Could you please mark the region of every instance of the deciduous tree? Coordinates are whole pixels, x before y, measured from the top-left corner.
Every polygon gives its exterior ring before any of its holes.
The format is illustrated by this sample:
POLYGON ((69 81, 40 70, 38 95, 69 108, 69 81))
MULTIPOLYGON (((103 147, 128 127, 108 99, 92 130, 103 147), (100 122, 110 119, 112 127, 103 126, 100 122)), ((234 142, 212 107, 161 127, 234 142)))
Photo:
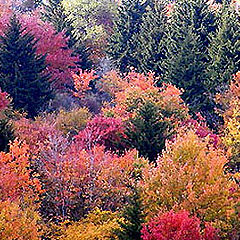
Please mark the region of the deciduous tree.
POLYGON ((201 221, 212 222, 217 227, 224 231, 227 227, 229 232, 235 227, 231 225, 231 220, 238 217, 235 212, 234 208, 238 202, 240 193, 236 183, 230 174, 224 173, 224 167, 228 160, 223 151, 212 146, 209 142, 209 138, 200 138, 192 131, 178 136, 174 142, 168 144, 163 156, 158 158, 157 163, 157 167, 151 170, 145 177, 143 200, 148 210, 149 215, 153 215, 160 211, 164 212, 172 210, 176 211, 184 209, 197 216, 201 221))
POLYGON ((200 220, 196 217, 190 217, 188 211, 183 211, 176 213, 172 211, 163 214, 159 214, 159 216, 152 220, 142 228, 142 240, 173 240, 177 239, 186 240, 217 240, 221 239, 217 236, 217 230, 212 227, 208 225, 205 227, 203 236, 201 233, 200 220))

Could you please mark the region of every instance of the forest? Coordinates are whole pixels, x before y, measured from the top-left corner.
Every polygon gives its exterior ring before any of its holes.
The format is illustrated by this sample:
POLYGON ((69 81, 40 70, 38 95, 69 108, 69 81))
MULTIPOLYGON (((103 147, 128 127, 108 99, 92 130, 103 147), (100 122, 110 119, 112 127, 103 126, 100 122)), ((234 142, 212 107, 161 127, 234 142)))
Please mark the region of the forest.
POLYGON ((0 240, 240 240, 240 0, 40 0, 0 0, 0 240))

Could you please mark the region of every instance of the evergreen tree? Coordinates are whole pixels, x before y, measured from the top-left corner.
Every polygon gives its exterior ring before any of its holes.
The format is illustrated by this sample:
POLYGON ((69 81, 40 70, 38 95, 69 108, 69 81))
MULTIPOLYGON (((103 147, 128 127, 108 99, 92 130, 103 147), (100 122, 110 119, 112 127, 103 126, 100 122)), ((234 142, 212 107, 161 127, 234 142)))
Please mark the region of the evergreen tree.
POLYGON ((141 161, 137 161, 136 163, 135 161, 135 167, 132 173, 131 179, 131 183, 127 186, 129 189, 131 193, 123 210, 122 214, 121 214, 125 221, 123 222, 118 221, 121 228, 120 230, 115 231, 115 235, 117 236, 119 240, 141 240, 141 233, 142 225, 144 222, 144 206, 143 206, 140 194, 141 189, 140 188, 138 184, 140 182, 138 181, 142 179, 142 168, 144 165, 141 161))
POLYGON ((209 35, 216 30, 216 17, 214 12, 209 9, 208 0, 180 0, 175 3, 174 10, 172 14, 171 21, 167 30, 167 36, 164 40, 166 47, 166 58, 163 63, 164 70, 163 79, 164 80, 172 83, 178 87, 184 89, 184 92, 182 96, 186 103, 189 104, 190 110, 203 112, 213 111, 213 103, 208 99, 206 94, 207 90, 204 84, 206 77, 205 71, 208 57, 207 49, 209 45, 209 35))
POLYGON ((142 106, 139 110, 136 117, 130 120, 129 125, 127 128, 126 134, 128 138, 127 139, 128 144, 139 151, 140 155, 149 159, 150 162, 154 162, 157 158, 157 155, 161 152, 165 145, 165 141, 167 137, 167 130, 169 130, 169 124, 163 120, 163 118, 159 108, 152 103, 148 102, 142 106))
POLYGON ((74 50, 73 56, 79 56, 79 62, 77 62, 78 67, 84 70, 86 69, 90 69, 92 67, 92 63, 89 57, 90 55, 89 50, 84 44, 77 36, 77 34, 75 34, 75 30, 73 27, 73 21, 70 20, 69 16, 67 16, 64 8, 61 2, 61 0, 48 0, 46 4, 43 4, 45 10, 42 14, 43 20, 50 22, 54 27, 57 32, 63 32, 64 30, 66 37, 70 38, 69 39, 68 42, 68 46, 69 48, 74 50))
POLYGON ((166 14, 166 1, 162 0, 155 0, 152 5, 148 7, 148 11, 143 15, 143 19, 141 27, 138 35, 137 36, 137 49, 135 52, 136 62, 138 63, 136 67, 138 71, 146 73, 152 70, 157 75, 162 75, 162 62, 165 57, 165 44, 163 40, 165 36, 166 28, 168 23, 167 22, 168 18, 166 14))
POLYGON ((132 190, 132 195, 131 195, 122 215, 122 216, 125 220, 125 222, 119 222, 121 229, 120 231, 116 232, 116 236, 117 235, 119 240, 141 240, 141 233, 142 225, 144 222, 143 208, 140 196, 139 191, 135 186, 132 190))
POLYGON ((18 111, 14 110, 12 105, 11 103, 11 99, 8 100, 10 100, 10 104, 4 109, 0 110, 0 151, 5 151, 6 153, 9 149, 9 143, 15 139, 14 125, 14 121, 15 121, 22 117, 22 116, 18 111))
POLYGON ((27 33, 24 33, 24 29, 21 28, 21 25, 15 15, 10 20, 8 28, 0 38, 0 86, 2 90, 8 92, 13 99, 14 106, 19 109, 23 108, 27 111, 30 117, 35 116, 41 108, 51 97, 51 93, 49 80, 49 76, 43 73, 46 68, 45 61, 45 57, 36 54, 36 42, 31 34, 27 33))
POLYGON ((111 36, 109 41, 108 52, 109 55, 119 69, 123 72, 127 71, 129 67, 137 67, 139 63, 134 56, 138 43, 136 37, 140 30, 140 26, 142 22, 142 18, 144 13, 146 13, 148 4, 149 6, 149 0, 144 1, 138 0, 123 0, 118 8, 117 16, 114 22, 113 34, 111 36))
POLYGON ((210 94, 215 95, 218 91, 226 90, 231 79, 233 74, 240 70, 240 19, 238 14, 233 6, 225 1, 224 0, 222 8, 219 11, 219 20, 218 27, 216 33, 212 34, 211 39, 211 43, 209 47, 209 64, 207 70, 207 77, 205 84, 210 94))

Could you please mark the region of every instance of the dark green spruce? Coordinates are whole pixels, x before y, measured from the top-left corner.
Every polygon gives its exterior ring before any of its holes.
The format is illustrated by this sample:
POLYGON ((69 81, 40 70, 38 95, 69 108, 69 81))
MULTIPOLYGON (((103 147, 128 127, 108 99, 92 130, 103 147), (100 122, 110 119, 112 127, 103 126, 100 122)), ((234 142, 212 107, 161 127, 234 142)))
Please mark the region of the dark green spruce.
POLYGON ((167 36, 165 40, 166 52, 166 58, 163 63, 164 72, 163 77, 163 81, 170 82, 179 88, 185 90, 182 96, 192 112, 199 111, 203 113, 210 111, 213 111, 213 103, 208 99, 206 86, 204 84, 207 78, 205 70, 207 65, 208 57, 209 37, 216 29, 216 16, 214 12, 209 9, 208 0, 177 0, 174 9, 166 34, 167 36))
POLYGON ((143 16, 143 20, 140 29, 139 33, 137 36, 137 49, 134 54, 137 63, 136 69, 140 72, 147 73, 151 71, 155 73, 158 76, 162 75, 162 62, 165 57, 165 42, 162 40, 165 39, 166 28, 168 24, 168 18, 166 14, 166 0, 154 0, 151 5, 148 6, 147 11, 143 16))
POLYGON ((215 94, 223 91, 227 89, 233 74, 240 70, 240 19, 238 14, 233 6, 227 2, 223 0, 223 5, 218 13, 219 17, 218 26, 216 33, 212 34, 211 39, 211 43, 209 47, 209 64, 207 70, 207 77, 205 84, 209 92, 209 94, 215 96, 215 94))
POLYGON ((8 151, 9 149, 9 142, 14 140, 15 136, 14 137, 14 132, 11 120, 8 117, 4 116, 4 118, 0 118, 0 151, 8 151))
POLYGON ((114 24, 113 33, 110 37, 108 49, 108 53, 109 55, 121 72, 125 72, 129 70, 130 66, 135 68, 139 65, 134 55, 138 45, 136 37, 140 30, 140 27, 142 22, 142 18, 149 4, 148 0, 144 1, 138 0, 123 0, 121 4, 118 8, 118 12, 114 24))
POLYGON ((124 222, 120 221, 119 222, 121 229, 114 232, 114 236, 117 236, 119 240, 141 240, 141 233, 142 225, 144 222, 144 207, 142 203, 141 194, 141 189, 139 185, 139 180, 143 179, 142 178, 142 167, 144 166, 143 162, 139 161, 138 161, 134 163, 134 169, 132 173, 131 180, 132 180, 128 185, 127 187, 129 188, 130 194, 129 198, 127 199, 126 204, 121 214, 121 217, 124 218, 124 222))
POLYGON ((25 32, 16 16, 12 16, 8 28, 0 38, 0 85, 1 89, 9 94, 13 99, 14 107, 18 109, 24 109, 31 118, 38 113, 51 97, 51 92, 48 75, 44 74, 44 70, 46 70, 45 60, 44 56, 36 54, 36 42, 31 34, 25 32))
POLYGON ((139 151, 140 155, 146 158, 151 162, 155 162, 159 153, 161 152, 165 145, 165 141, 168 136, 169 124, 163 120, 163 116, 159 108, 152 103, 148 102, 142 106, 139 110, 136 117, 134 119, 130 120, 129 125, 126 132, 128 144, 132 147, 137 149, 139 151))
POLYGON ((116 232, 115 234, 117 235, 119 240, 141 240, 141 234, 142 224, 144 223, 144 219, 142 202, 140 196, 139 191, 135 186, 132 190, 132 194, 129 199, 127 204, 123 212, 122 216, 125 220, 125 223, 121 222, 119 222, 119 224, 121 228, 121 230, 116 232))

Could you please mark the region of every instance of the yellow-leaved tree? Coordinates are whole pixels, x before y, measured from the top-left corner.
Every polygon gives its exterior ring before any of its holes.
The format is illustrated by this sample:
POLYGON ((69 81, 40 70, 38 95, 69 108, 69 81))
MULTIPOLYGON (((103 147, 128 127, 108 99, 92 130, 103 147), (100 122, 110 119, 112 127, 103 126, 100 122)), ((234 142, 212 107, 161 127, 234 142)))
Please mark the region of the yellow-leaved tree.
POLYGON ((217 96, 217 101, 225 108, 223 114, 224 124, 223 139, 222 137, 223 142, 228 149, 229 157, 229 161, 228 165, 231 172, 240 172, 240 130, 239 132, 240 126, 240 72, 238 72, 234 77, 234 78, 231 82, 229 89, 223 94, 217 96))
POLYGON ((166 212, 172 210, 176 211, 184 209, 193 215, 197 216, 202 221, 211 222, 216 227, 224 231, 226 230, 230 231, 234 228, 232 221, 236 220, 239 216, 235 213, 234 209, 240 199, 240 190, 236 183, 232 178, 232 175, 224 172, 224 167, 228 160, 222 150, 212 146, 209 142, 209 138, 200 138, 191 129, 191 131, 179 133, 175 141, 167 144, 166 149, 157 161, 157 167, 145 172, 143 187, 143 201, 146 208, 146 212, 149 217, 156 215, 159 212, 166 212))
POLYGON ((119 217, 117 213, 114 213, 110 211, 103 211, 97 208, 95 210, 88 214, 88 216, 82 220, 78 222, 74 223, 68 227, 64 233, 59 239, 62 240, 103 240, 118 239, 115 237, 113 232, 120 229, 119 221, 123 221, 123 219, 119 217))

